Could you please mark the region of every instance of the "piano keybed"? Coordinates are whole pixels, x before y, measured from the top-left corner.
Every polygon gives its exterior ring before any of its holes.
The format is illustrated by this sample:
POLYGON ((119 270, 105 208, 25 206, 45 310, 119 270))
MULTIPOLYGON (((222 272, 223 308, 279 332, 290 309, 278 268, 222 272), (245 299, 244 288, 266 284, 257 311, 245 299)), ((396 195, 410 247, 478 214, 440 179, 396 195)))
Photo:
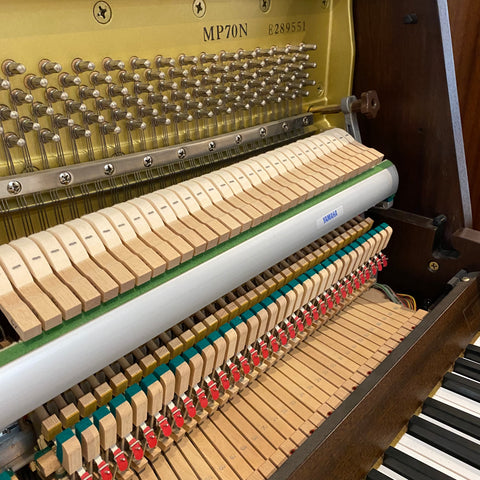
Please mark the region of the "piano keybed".
POLYGON ((0 307, 21 340, 28 340, 85 311, 89 310, 155 277, 185 261, 323 192, 364 172, 380 162, 383 155, 354 141, 350 135, 336 129, 323 134, 316 135, 214 172, 99 211, 0 246, 0 307))
POLYGON ((464 354, 456 360, 451 371, 446 374, 440 383, 425 401, 422 406, 410 420, 407 427, 400 433, 393 445, 386 450, 381 464, 369 472, 366 480, 384 480, 413 478, 474 480, 480 478, 480 435, 478 429, 480 422, 480 343, 478 339, 466 347, 464 354))
POLYGON ((43 442, 54 442, 55 448, 38 460, 38 469, 45 478, 63 466, 69 474, 117 475, 121 478, 131 478, 132 469, 146 479, 151 473, 149 463, 162 477, 172 469, 183 478, 201 478, 207 470, 222 478, 225 471, 234 478, 267 478, 394 348, 420 320, 425 312, 402 311, 398 305, 372 301, 365 291, 379 267, 383 268, 385 259, 381 252, 390 237, 390 227, 382 226, 366 233, 369 223, 353 221, 328 242, 324 239, 293 256, 282 267, 273 268, 266 276, 284 275, 285 286, 277 290, 275 279, 267 289, 268 282, 247 282, 234 303, 234 309, 221 299, 186 321, 77 385, 36 410, 32 417, 43 442), (330 258, 312 269, 311 265, 328 254, 330 258), (237 451, 232 438, 238 438, 244 447, 237 451), (189 468, 198 473, 188 477, 189 468), (185 470, 185 458, 192 464, 185 470), (266 451, 259 445, 270 444, 266 451), (260 444, 249 441, 260 438, 260 444))

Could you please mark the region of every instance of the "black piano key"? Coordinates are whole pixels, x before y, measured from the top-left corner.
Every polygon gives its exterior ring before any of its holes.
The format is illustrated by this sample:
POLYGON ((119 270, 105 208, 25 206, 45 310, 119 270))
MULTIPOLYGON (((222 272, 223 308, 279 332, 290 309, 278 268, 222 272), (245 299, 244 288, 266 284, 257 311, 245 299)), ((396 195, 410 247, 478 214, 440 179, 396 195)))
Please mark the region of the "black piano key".
POLYGON ((393 447, 389 447, 385 453, 383 464, 391 470, 399 474, 409 480, 453 480, 451 477, 443 473, 413 457, 393 447))
POLYGON ((480 418, 465 412, 432 398, 427 398, 424 403, 422 410, 424 414, 437 420, 470 436, 480 440, 480 418))
POLYGON ((433 447, 446 453, 476 468, 480 468, 480 445, 477 444, 450 431, 431 423, 424 419, 414 415, 409 422, 408 433, 422 441, 426 442, 433 447))
POLYGON ((469 359, 463 358, 458 358, 454 365, 454 372, 463 375, 472 379, 480 383, 480 364, 476 362, 469 359))
POLYGON ((480 363, 480 347, 472 344, 467 346, 465 351, 464 356, 465 357, 476 362, 480 363))
POLYGON ((476 382, 472 380, 455 375, 449 372, 443 377, 442 386, 447 389, 471 399, 475 401, 480 402, 480 385, 476 382))
POLYGON ((392 480, 391 477, 388 476, 378 471, 379 470, 372 469, 367 475, 366 480, 392 480))

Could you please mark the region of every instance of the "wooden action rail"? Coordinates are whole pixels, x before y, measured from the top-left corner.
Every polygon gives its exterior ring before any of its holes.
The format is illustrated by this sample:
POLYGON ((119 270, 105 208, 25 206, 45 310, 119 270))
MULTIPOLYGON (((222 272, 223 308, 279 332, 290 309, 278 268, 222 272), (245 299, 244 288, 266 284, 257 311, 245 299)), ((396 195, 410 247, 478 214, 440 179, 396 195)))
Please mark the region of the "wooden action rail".
POLYGON ((84 216, 0 247, 0 307, 21 340, 27 340, 77 315, 80 310, 86 311, 138 285, 244 231, 378 164, 384 158, 381 154, 358 143, 345 132, 335 129, 302 140, 205 175, 84 216), (57 291, 57 278, 65 284, 57 291))
MULTIPOLYGON (((144 353, 140 350, 136 352, 137 360, 122 358, 117 362, 127 376, 128 368, 136 367, 139 376, 131 376, 132 386, 95 412, 96 406, 83 403, 77 410, 74 429, 66 428, 55 436, 57 458, 70 476, 84 470, 102 475, 99 465, 110 460, 113 469, 120 478, 130 478, 131 468, 141 473, 147 466, 142 450, 152 460, 160 456, 160 448, 166 451, 215 411, 307 337, 337 310, 342 308, 362 290, 359 279, 369 284, 368 278, 382 262, 379 256, 390 238, 391 228, 378 228, 362 237, 350 247, 338 252, 330 262, 309 275, 304 275, 272 298, 276 299, 253 307, 245 317, 223 325, 206 339, 199 341, 197 346, 171 359, 168 365, 161 365, 142 379, 142 369, 136 362, 144 353), (107 443, 104 422, 115 417, 116 433, 108 436, 109 440, 116 437, 116 443, 107 443), (351 271, 356 287, 347 288, 351 271), (95 439, 90 444, 84 431, 95 439)), ((352 331, 347 332, 343 327, 333 328, 326 333, 332 342, 328 353, 315 356, 317 362, 326 361, 324 367, 328 369, 328 355, 338 356, 332 345, 342 345, 338 351, 354 361, 364 358, 367 367, 373 368, 380 359, 381 353, 385 354, 395 346, 395 338, 386 340, 384 335, 369 327, 364 335, 357 331, 365 322, 357 319, 352 331), (376 336, 386 342, 379 354, 374 353, 379 349, 368 338, 376 336)), ((49 454, 38 463, 43 476, 47 477, 60 466, 49 454)), ((336 395, 328 405, 332 409, 349 393, 349 383, 328 392, 336 395)), ((261 390, 262 394, 255 393, 257 397, 268 396, 272 405, 275 400, 263 385, 254 383, 253 389, 261 390)), ((52 400, 60 407, 64 406, 66 398, 78 396, 75 388, 59 399, 52 400)), ((51 418, 43 420, 43 431, 48 437, 51 418)), ((290 427, 282 429, 284 439, 290 436, 290 427)), ((287 445, 298 445, 303 435, 296 434, 296 441, 287 445)), ((276 426, 282 423, 278 420, 271 420, 276 426)), ((107 374, 116 375, 113 367, 107 374)), ((405 335, 409 330, 404 328, 400 334, 405 335)), ((340 375, 332 373, 331 381, 340 375)), ((294 415, 287 422, 291 427, 294 415)))
POLYGON ((138 380, 138 375, 147 376, 159 365, 165 363, 188 349, 224 324, 260 302, 268 296, 339 250, 357 239, 369 230, 373 223, 370 218, 364 219, 358 218, 351 221, 276 265, 251 281, 217 300, 192 316, 131 353, 139 364, 127 365, 123 371, 113 371, 124 366, 124 362, 107 368, 97 376, 93 375, 87 379, 87 385, 80 386, 85 390, 85 395, 68 404, 61 400, 54 400, 54 405, 46 405, 46 410, 54 413, 50 418, 45 411, 37 411, 36 422, 39 418, 46 419, 37 430, 42 432, 47 440, 52 439, 58 430, 59 417, 64 428, 73 426, 85 410, 85 405, 97 404, 101 406, 109 402, 113 396, 124 392, 128 386, 138 380))

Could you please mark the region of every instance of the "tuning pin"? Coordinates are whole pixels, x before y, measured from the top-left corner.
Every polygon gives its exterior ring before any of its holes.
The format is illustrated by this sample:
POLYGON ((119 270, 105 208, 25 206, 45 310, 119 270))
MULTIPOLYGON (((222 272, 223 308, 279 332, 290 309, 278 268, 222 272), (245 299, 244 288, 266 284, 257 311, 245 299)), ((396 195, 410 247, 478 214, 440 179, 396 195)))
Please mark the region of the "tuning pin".
POLYGON ((267 84, 267 82, 263 80, 261 80, 255 79, 257 80, 252 80, 248 82, 248 86, 251 88, 262 88, 266 86, 267 84))
POLYGON ((164 72, 158 71, 154 71, 150 69, 151 70, 146 70, 145 75, 145 76, 148 81, 159 80, 165 80, 166 76, 164 72))
POLYGON ((2 69, 5 75, 9 76, 13 76, 19 74, 24 74, 26 70, 25 66, 12 60, 5 60, 2 65, 2 69))
POLYGON ((127 121, 127 128, 130 130, 140 129, 142 130, 146 129, 147 125, 146 123, 141 120, 136 119, 132 119, 127 121))
POLYGON ((113 109, 117 108, 117 104, 116 102, 106 98, 97 98, 96 101, 96 106, 98 110, 113 109))
POLYGON ((249 51, 241 49, 239 49, 238 53, 238 57, 239 59, 248 58, 255 58, 257 55, 256 51, 249 51))
POLYGON ((222 62, 235 60, 235 62, 239 58, 237 53, 231 52, 222 51, 219 56, 219 57, 222 62))
POLYGON ((175 82, 166 82, 160 81, 158 84, 158 90, 160 91, 169 90, 173 91, 178 89, 178 84, 175 82))
POLYGON ((186 121, 190 122, 193 121, 193 116, 185 112, 181 112, 173 115, 173 120, 177 123, 181 121, 186 121))
POLYGON ((182 88, 195 88, 200 87, 201 83, 201 81, 197 79, 189 78, 182 78, 180 82, 182 88))
POLYGON ((294 62, 298 62, 298 61, 302 62, 303 61, 308 61, 310 58, 310 54, 298 53, 294 55, 292 61, 294 62))
POLYGON ((82 137, 87 138, 91 137, 91 131, 79 125, 73 125, 72 129, 71 130, 73 136, 77 139, 82 138, 82 137))
POLYGON ((112 133, 116 135, 117 135, 121 132, 121 128, 114 123, 110 122, 106 122, 100 126, 100 129, 103 134, 108 134, 112 133))
POLYGON ((164 104, 160 106, 163 113, 178 112, 182 111, 181 110, 181 108, 179 105, 171 104, 164 104))
POLYGON ((239 83, 232 83, 230 86, 232 92, 243 92, 247 90, 249 88, 247 84, 239 83))
POLYGON ((195 118, 199 119, 202 118, 212 118, 214 115, 212 111, 209 111, 204 109, 200 109, 193 112, 194 119, 195 118))
POLYGON ((122 83, 136 82, 140 81, 141 77, 138 73, 130 73, 124 70, 119 73, 119 78, 122 83))
POLYGON ((253 72, 248 71, 244 72, 241 72, 240 75, 240 79, 243 80, 252 80, 257 78, 258 76, 256 72, 253 72))
POLYGON ((0 77, 0 90, 6 90, 10 88, 10 82, 8 80, 2 79, 0 77))
POLYGON ((45 59, 40 61, 39 66, 40 71, 45 75, 56 74, 54 73, 59 73, 62 71, 62 67, 59 63, 50 61, 51 60, 45 59))
POLYGON ((79 86, 81 83, 81 78, 77 76, 65 73, 64 73, 59 76, 59 80, 60 84, 64 87, 79 86))
POLYGON ((188 100, 190 101, 185 101, 184 106, 185 109, 188 110, 196 109, 200 109, 203 107, 203 103, 202 102, 194 101, 188 100))
POLYGON ((100 94, 99 90, 89 87, 85 86, 81 86, 79 90, 79 94, 80 98, 84 99, 93 98, 97 98, 101 95, 100 94))
POLYGON ((93 62, 82 60, 84 59, 78 58, 73 60, 72 64, 72 68, 74 72, 78 74, 89 71, 93 71, 95 69, 95 65, 93 62))
POLYGON ((129 106, 138 106, 143 104, 144 102, 142 98, 137 97, 129 95, 128 95, 123 98, 123 104, 128 107, 129 106))
POLYGON ((125 119, 128 120, 132 119, 133 116, 132 113, 125 110, 118 109, 114 109, 112 113, 113 114, 113 118, 117 121, 125 119))
POLYGON ((230 70, 229 66, 227 65, 212 64, 209 68, 211 73, 214 74, 219 74, 228 73, 230 70))
POLYGON ((216 98, 212 97, 209 97, 205 98, 203 103, 207 106, 219 106, 223 104, 223 100, 221 99, 216 98))
POLYGON ((302 69, 312 69, 317 67, 317 64, 314 62, 303 62, 301 63, 302 69))
POLYGON ((139 82, 138 82, 134 84, 134 90, 136 94, 147 93, 152 93, 154 89, 153 85, 139 82))
POLYGON ((55 142, 55 143, 60 142, 61 138, 60 135, 57 134, 48 129, 42 129, 40 132, 40 140, 42 143, 55 142))
POLYGON ((31 119, 28 117, 21 117, 19 122, 21 128, 23 132, 29 132, 33 130, 35 131, 39 131, 41 127, 39 123, 35 122, 31 119))
POLYGON ((154 126, 166 125, 170 125, 171 122, 170 119, 160 116, 154 116, 156 117, 152 117, 151 121, 154 126))
POLYGON ((303 80, 302 83, 303 86, 312 86, 316 85, 316 81, 312 79, 313 80, 303 80))
POLYGON ((103 65, 106 71, 118 70, 122 70, 126 67, 125 66, 124 62, 120 60, 114 60, 108 57, 103 60, 103 65))
POLYGON ((47 99, 51 102, 64 101, 66 101, 69 97, 68 93, 64 91, 59 90, 53 87, 51 87, 47 89, 46 94, 47 99))
POLYGON ((105 122, 105 120, 104 116, 96 113, 92 111, 88 111, 83 115, 85 115, 85 119, 88 124, 91 124, 96 123, 101 124, 105 122))
POLYGON ((272 56, 274 52, 273 51, 270 47, 270 49, 260 48, 256 48, 255 51, 257 57, 265 57, 272 56))
POLYGON ((229 86, 221 85, 216 85, 212 86, 212 93, 216 95, 217 94, 221 94, 230 93, 231 90, 229 86))
POLYGON ((20 105, 26 103, 32 103, 34 99, 33 95, 24 91, 20 89, 16 89, 11 92, 11 94, 12 98, 16 104, 20 105))
POLYGON ((310 44, 300 43, 300 51, 304 52, 307 51, 312 51, 316 50, 317 46, 316 44, 310 44))
POLYGON ((181 54, 179 57, 179 64, 183 66, 184 65, 196 65, 198 62, 198 57, 194 56, 181 54))
POLYGON ((107 88, 107 92, 110 97, 122 96, 126 96, 129 92, 127 88, 120 85, 109 85, 107 88))
MULTIPOLYGON (((152 93, 148 95, 148 103, 153 104, 164 103, 168 103, 169 100, 167 96, 160 94, 156 94, 152 93)), ((174 93, 173 91, 172 94, 174 93)))
POLYGON ((74 120, 60 114, 55 114, 53 118, 55 126, 58 128, 72 127, 74 124, 74 120))
POLYGON ((158 111, 158 110, 152 107, 148 106, 140 106, 138 110, 139 114, 141 117, 150 116, 157 116, 159 112, 158 111))
POLYGON ((238 71, 247 70, 248 68, 248 63, 244 62, 231 62, 229 65, 230 71, 235 72, 233 71, 238 71))
POLYGON ((92 72, 90 76, 90 82, 94 85, 96 86, 102 84, 111 84, 113 80, 111 76, 107 74, 103 74, 99 72, 92 72))
POLYGON ((197 88, 194 88, 192 92, 192 93, 195 98, 202 97, 208 97, 212 95, 212 91, 210 89, 206 89, 201 87, 197 88))
POLYGON ((47 79, 43 77, 40 77, 32 74, 25 77, 25 82, 24 80, 25 85, 28 89, 33 90, 39 88, 43 88, 47 87, 48 83, 47 79))
POLYGON ((219 56, 216 54, 208 54, 204 52, 200 55, 199 59, 202 64, 205 63, 214 63, 218 61, 219 60, 219 56))
POLYGON ((155 64, 157 68, 166 67, 174 67, 175 65, 175 61, 173 58, 169 57, 157 56, 155 59, 155 64))
POLYGON ((190 100, 191 96, 190 93, 183 91, 172 91, 171 94, 171 100, 174 101, 186 100, 190 100))
POLYGON ((190 74, 193 76, 204 75, 208 75, 210 74, 210 70, 209 67, 197 66, 193 66, 190 70, 190 74))
POLYGON ((202 85, 217 85, 221 83, 221 78, 219 77, 207 76, 203 76, 200 81, 202 85))
POLYGON ((238 82, 240 79, 239 75, 238 75, 231 73, 221 74, 221 79, 222 83, 238 82))
POLYGON ((248 103, 236 102, 232 105, 232 106, 234 110, 240 111, 243 110, 248 110, 250 109, 250 105, 248 103))
POLYGON ((132 57, 130 60, 130 64, 133 69, 146 68, 150 68, 151 64, 150 60, 146 59, 141 59, 137 57, 132 57))
POLYGON ((232 111, 232 109, 231 108, 224 105, 219 106, 215 107, 214 106, 213 111, 214 115, 226 114, 230 114, 232 111))
POLYGON ((19 115, 17 111, 13 110, 9 107, 6 105, 0 105, 0 119, 2 120, 17 119, 19 115))
POLYGON ((44 104, 40 102, 34 102, 32 106, 32 108, 33 114, 37 117, 41 117, 46 115, 50 116, 54 114, 54 109, 48 105, 44 104))
POLYGON ((227 93, 229 94, 225 94, 223 97, 224 102, 239 102, 241 99, 241 97, 232 93, 227 93))
POLYGON ((170 69, 169 67, 168 73, 169 77, 173 79, 174 78, 181 78, 188 77, 188 71, 178 67, 171 67, 170 69))
POLYGON ((297 53, 302 51, 302 49, 301 45, 293 45, 287 44, 286 49, 287 53, 297 53))
POLYGON ((67 100, 65 103, 66 109, 68 113, 71 113, 84 112, 87 110, 87 106, 83 103, 77 101, 71 100, 67 100))
POLYGON ((26 145, 26 141, 13 132, 8 132, 10 133, 6 133, 4 138, 5 140, 6 145, 10 148, 16 147, 17 146, 22 148, 26 145))

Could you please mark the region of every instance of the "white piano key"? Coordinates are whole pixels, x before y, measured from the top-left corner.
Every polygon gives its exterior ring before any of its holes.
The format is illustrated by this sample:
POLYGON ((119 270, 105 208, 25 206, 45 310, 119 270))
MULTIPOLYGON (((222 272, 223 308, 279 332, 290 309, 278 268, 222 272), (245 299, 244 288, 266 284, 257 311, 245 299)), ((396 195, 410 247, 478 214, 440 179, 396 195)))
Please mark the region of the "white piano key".
POLYGON ((480 441, 473 437, 444 423, 426 415, 422 413, 417 416, 431 423, 462 437, 477 444, 480 444, 480 441))
POLYGON ((465 397, 455 392, 453 392, 442 387, 440 387, 432 398, 436 399, 461 410, 476 416, 480 418, 480 404, 473 400, 465 397))
POLYGON ((480 346, 480 336, 473 344, 473 345, 478 346, 480 346))
POLYGON ((473 467, 455 458, 408 434, 404 434, 395 447, 414 458, 458 480, 480 480, 480 471, 473 467))
POLYGON ((409 480, 402 476, 388 468, 383 465, 376 469, 381 473, 389 477, 393 480, 409 480))

